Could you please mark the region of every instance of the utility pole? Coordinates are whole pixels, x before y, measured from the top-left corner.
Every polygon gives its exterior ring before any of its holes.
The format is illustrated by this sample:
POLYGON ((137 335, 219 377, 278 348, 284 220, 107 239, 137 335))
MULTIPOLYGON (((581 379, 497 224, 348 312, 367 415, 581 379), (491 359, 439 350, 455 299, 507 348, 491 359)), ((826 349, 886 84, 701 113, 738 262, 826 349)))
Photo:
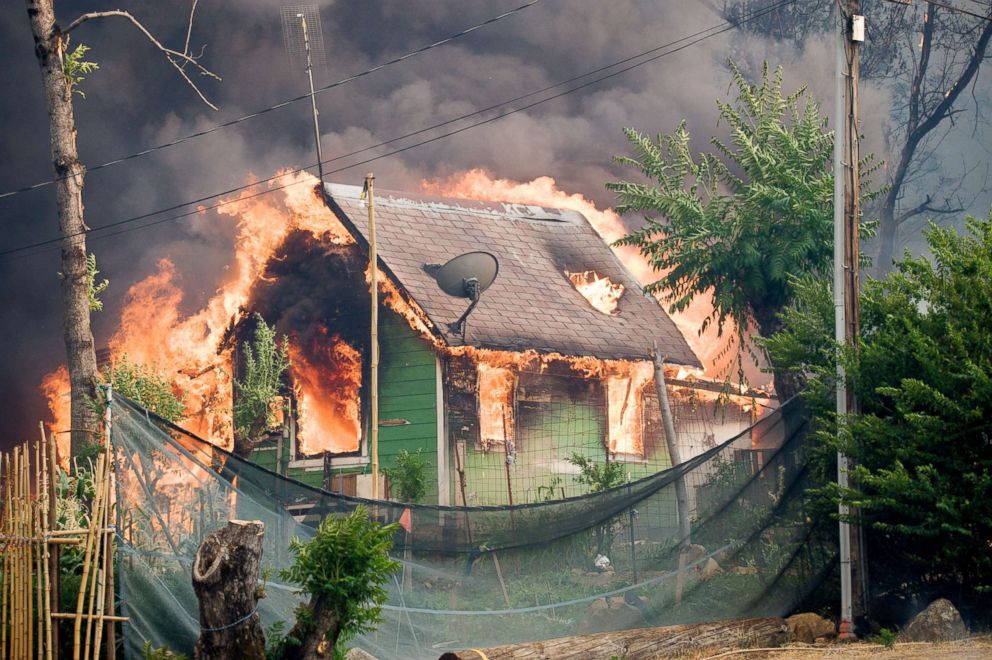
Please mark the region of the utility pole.
MULTIPOLYGON (((857 348, 860 324, 859 289, 859 222, 860 218, 858 102, 859 50, 865 35, 865 22, 860 10, 860 0, 843 0, 837 20, 834 164, 834 271, 835 340, 840 345, 857 348)), ((852 510, 842 502, 837 509, 841 519, 839 525, 841 585, 841 639, 856 638, 854 621, 866 614, 866 576, 861 526, 848 523, 852 510)), ((848 384, 846 370, 839 359, 837 369, 836 404, 838 434, 842 439, 849 414, 858 413, 858 402, 848 384)), ((850 459, 838 451, 838 484, 843 490, 849 486, 850 459)))
POLYGON ((371 308, 371 362, 370 367, 371 381, 370 385, 371 411, 370 447, 372 478, 372 499, 376 500, 380 499, 379 475, 378 430, 379 432, 378 393, 379 344, 378 337, 378 279, 377 246, 375 227, 374 202, 374 175, 370 171, 366 177, 363 191, 361 197, 366 201, 368 213, 371 308))
POLYGON ((318 119, 319 113, 316 104, 312 68, 313 70, 309 35, 306 18, 302 12, 296 15, 301 21, 306 57, 306 70, 309 84, 311 105, 314 128, 314 132, 320 190, 322 197, 324 194, 324 178, 319 123, 318 119))

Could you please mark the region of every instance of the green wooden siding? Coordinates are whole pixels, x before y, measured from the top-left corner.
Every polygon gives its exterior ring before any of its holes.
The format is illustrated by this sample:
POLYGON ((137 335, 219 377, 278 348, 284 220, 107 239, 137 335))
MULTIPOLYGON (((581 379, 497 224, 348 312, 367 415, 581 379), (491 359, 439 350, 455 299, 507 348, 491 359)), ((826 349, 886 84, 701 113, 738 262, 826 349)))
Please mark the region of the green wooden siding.
POLYGON ((396 457, 402 449, 414 453, 419 449, 428 464, 428 490, 424 503, 438 503, 437 466, 437 439, 438 435, 436 367, 435 356, 428 344, 414 333, 404 321, 394 314, 386 313, 381 317, 379 337, 380 349, 380 385, 379 420, 407 420, 409 424, 398 426, 379 426, 379 455, 381 468, 387 471, 394 467, 396 457))
MULTIPOLYGON (((396 456, 404 449, 412 453, 420 449, 428 464, 429 487, 424 503, 436 503, 438 495, 437 480, 437 418, 436 373, 435 356, 429 345, 412 331, 406 323, 393 313, 385 311, 380 318, 379 420, 405 420, 410 423, 399 426, 380 426, 379 435, 380 468, 387 471, 395 466, 396 456)), ((283 443, 282 465, 287 476, 312 486, 321 487, 323 483, 323 467, 286 467, 292 459, 289 440, 283 443)), ((276 441, 270 441, 252 454, 251 461, 272 470, 277 470, 276 441)), ((334 480, 339 474, 368 473, 371 469, 370 464, 340 468, 332 471, 332 489, 337 487, 334 480)), ((368 443, 369 426, 367 418, 364 424, 365 442, 368 443)))

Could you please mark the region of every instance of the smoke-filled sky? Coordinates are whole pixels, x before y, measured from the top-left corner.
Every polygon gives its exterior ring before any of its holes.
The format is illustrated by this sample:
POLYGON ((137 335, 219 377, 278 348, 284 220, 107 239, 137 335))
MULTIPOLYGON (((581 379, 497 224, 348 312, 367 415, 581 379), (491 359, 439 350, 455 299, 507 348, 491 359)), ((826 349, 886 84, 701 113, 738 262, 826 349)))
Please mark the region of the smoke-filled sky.
MULTIPOLYGON (((330 175, 331 180, 358 185, 367 170, 374 170, 381 189, 418 189, 422 180, 449 176, 473 168, 486 168, 496 176, 523 181, 548 174, 566 191, 582 193, 604 208, 613 201, 602 184, 626 175, 609 158, 627 150, 621 129, 628 126, 650 133, 670 131, 685 117, 700 149, 715 130, 717 99, 728 100, 728 57, 755 73, 763 60, 786 67, 787 90, 805 81, 827 112, 832 108, 834 47, 826 36, 808 40, 802 50, 731 31, 609 80, 497 122, 384 159, 330 175)), ((329 158, 524 94, 721 23, 722 2, 629 0, 543 0, 536 5, 453 42, 318 96, 324 157, 329 158)), ((305 79, 285 51, 279 3, 260 0, 199 0, 190 43, 195 51, 206 45, 202 62, 224 81, 199 80, 219 111, 207 109, 139 33, 119 18, 90 22, 74 32, 74 42, 92 46, 87 56, 101 65, 80 86, 87 96, 75 100, 81 158, 90 166, 167 141, 304 93, 305 79)), ((88 174, 84 194, 87 224, 96 227, 243 185, 248 179, 315 162, 309 106, 305 101, 154 154, 88 174)), ((0 346, 0 418, 7 421, 4 444, 22 440, 46 414, 37 383, 63 360, 57 249, 0 258, 0 346)), ((523 4, 523 0, 388 0, 357 2, 323 0, 320 7, 327 65, 317 71, 318 87, 366 69, 523 4)), ((103 345, 115 328, 126 288, 153 271, 158 259, 168 256, 177 264, 191 310, 213 292, 230 262, 233 230, 231 219, 210 213, 89 242, 111 287, 104 295, 105 311, 93 315, 97 346, 103 345)), ((0 5, 0 67, 4 81, 0 110, 0 193, 51 178, 47 120, 26 12, 20 2, 0 5)), ((0 200, 0 251, 57 236, 53 189, 49 187, 0 200)), ((58 21, 65 26, 82 11, 117 8, 130 10, 167 45, 180 48, 187 29, 189 2, 57 2, 58 21)), ((881 127, 890 113, 892 90, 866 85, 862 98, 864 149, 886 156, 881 127)), ((970 126, 943 146, 971 162, 988 161, 988 133, 973 134, 970 126)), ((971 104, 988 101, 990 75, 980 75, 971 104)), ((368 153, 333 164, 332 169, 369 157, 368 153)), ((975 201, 974 213, 988 208, 988 197, 975 201)))

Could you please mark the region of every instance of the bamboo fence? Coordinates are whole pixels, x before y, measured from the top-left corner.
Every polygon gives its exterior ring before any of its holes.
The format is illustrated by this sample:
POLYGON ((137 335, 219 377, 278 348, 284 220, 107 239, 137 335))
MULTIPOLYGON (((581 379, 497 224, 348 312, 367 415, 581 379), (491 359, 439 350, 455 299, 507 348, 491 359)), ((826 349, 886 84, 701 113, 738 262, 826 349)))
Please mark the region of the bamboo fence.
POLYGON ((0 658, 23 660, 69 657, 69 638, 60 646, 61 621, 71 621, 72 660, 114 658, 116 642, 115 624, 126 619, 115 615, 113 562, 115 537, 114 462, 109 440, 109 413, 101 450, 93 470, 94 497, 87 502, 88 524, 80 528, 58 529, 56 507, 59 476, 54 435, 47 435, 42 424, 38 440, 17 446, 9 453, 0 452, 0 618, 0 658), (75 603, 60 603, 59 555, 61 546, 77 546, 82 554, 80 589, 75 603), (62 607, 74 607, 74 611, 62 612, 62 607))

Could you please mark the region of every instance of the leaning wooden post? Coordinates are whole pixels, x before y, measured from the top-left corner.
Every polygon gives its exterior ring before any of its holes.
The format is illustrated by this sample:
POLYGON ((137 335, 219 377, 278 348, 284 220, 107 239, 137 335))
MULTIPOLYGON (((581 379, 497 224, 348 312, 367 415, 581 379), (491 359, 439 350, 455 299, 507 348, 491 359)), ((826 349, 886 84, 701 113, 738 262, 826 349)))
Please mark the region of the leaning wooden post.
POLYGON ((379 425, 378 412, 379 397, 378 386, 379 350, 378 333, 378 270, 374 207, 374 175, 370 171, 366 176, 362 197, 366 200, 368 212, 371 309, 371 363, 370 367, 371 379, 370 387, 371 415, 370 448, 373 480, 372 489, 372 500, 378 500, 380 496, 379 489, 379 469, 378 436, 379 425))
MULTIPOLYGON (((688 498, 684 475, 679 475, 675 481, 676 500, 680 542, 679 547, 678 572, 676 581, 675 606, 680 607, 685 583, 685 569, 688 557, 688 550, 691 543, 691 530, 688 507, 688 498)), ((656 344, 653 354, 655 377, 655 385, 660 404, 666 439, 666 443, 673 469, 682 463, 673 420, 664 373, 664 359, 658 352, 656 344)))

